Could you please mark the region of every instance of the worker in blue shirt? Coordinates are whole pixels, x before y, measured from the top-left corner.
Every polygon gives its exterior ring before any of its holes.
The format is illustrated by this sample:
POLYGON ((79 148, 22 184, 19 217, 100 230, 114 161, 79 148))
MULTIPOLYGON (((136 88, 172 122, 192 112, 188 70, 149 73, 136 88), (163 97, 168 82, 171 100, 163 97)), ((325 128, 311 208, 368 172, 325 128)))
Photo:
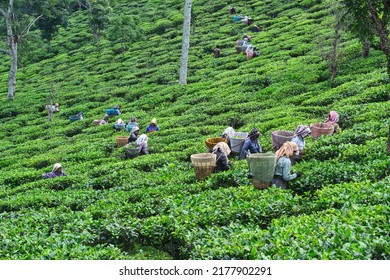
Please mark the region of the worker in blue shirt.
POLYGON ((159 128, 156 123, 156 119, 154 118, 153 118, 150 124, 151 125, 148 125, 146 129, 146 133, 150 132, 159 131, 159 128))
POLYGON ((240 157, 240 159, 244 159, 247 157, 248 153, 248 151, 251 153, 262 153, 263 151, 258 139, 259 139, 260 133, 258 130, 259 129, 253 128, 248 135, 247 139, 245 141, 241 150, 240 157))

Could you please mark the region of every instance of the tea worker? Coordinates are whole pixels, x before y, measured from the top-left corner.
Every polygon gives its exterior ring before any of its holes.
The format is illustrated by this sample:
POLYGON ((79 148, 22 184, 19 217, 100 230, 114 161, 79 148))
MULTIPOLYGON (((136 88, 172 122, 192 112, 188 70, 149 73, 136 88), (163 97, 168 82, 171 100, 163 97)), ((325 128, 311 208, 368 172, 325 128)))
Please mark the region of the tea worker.
POLYGON ((312 133, 309 127, 304 125, 298 125, 291 140, 290 141, 294 142, 298 145, 299 153, 300 154, 302 154, 303 151, 305 146, 305 138, 312 133))
POLYGON ((59 103, 55 103, 54 106, 53 110, 54 109, 53 111, 55 112, 59 112, 59 105, 60 107, 59 103))
POLYGON ((137 140, 139 131, 140 130, 138 126, 134 126, 136 127, 133 127, 130 133, 130 135, 128 139, 128 141, 129 143, 134 142, 137 140))
POLYGON ((156 123, 156 119, 154 117, 151 121, 151 123, 147 126, 146 131, 146 133, 151 132, 159 131, 159 128, 156 123))
POLYGON ((274 184, 278 187, 283 189, 287 189, 288 185, 288 181, 292 180, 302 175, 301 171, 294 174, 290 174, 291 163, 290 158, 299 151, 296 142, 286 141, 279 150, 276 151, 275 155, 277 160, 274 175, 272 182, 274 184))
POLYGON ((214 48, 214 56, 215 58, 219 58, 221 54, 221 50, 219 46, 216 46, 215 50, 214 48))
POLYGON ((224 142, 218 142, 213 148, 212 153, 216 155, 216 166, 214 170, 214 172, 219 172, 223 171, 228 170, 232 167, 232 163, 228 160, 228 155, 229 155, 231 151, 228 145, 224 142))
POLYGON ((99 125, 104 125, 108 124, 109 115, 108 117, 107 113, 100 122, 99 125))
POLYGON ((45 108, 46 109, 48 113, 48 118, 50 122, 52 118, 52 114, 55 112, 58 112, 59 110, 59 103, 55 103, 54 105, 46 105, 45 108))
POLYGON ((116 124, 112 125, 114 126, 112 127, 118 131, 122 130, 125 126, 126 125, 124 121, 120 118, 114 123, 116 124))
POLYGON ((231 146, 230 141, 230 137, 235 133, 235 129, 234 131, 233 127, 227 127, 223 132, 221 135, 221 138, 223 138, 227 140, 227 143, 230 148, 231 146))
POLYGON ((42 177, 43 179, 54 178, 60 176, 66 176, 68 175, 64 172, 63 171, 62 167, 60 163, 55 163, 57 164, 54 164, 52 171, 48 173, 45 173, 42 177))
POLYGON ((327 119, 323 122, 333 125, 334 129, 334 133, 340 133, 341 131, 341 129, 337 123, 339 120, 339 116, 337 112, 335 111, 330 111, 330 112, 327 119))
POLYGON ((138 122, 137 124, 137 119, 134 117, 132 117, 126 126, 126 131, 131 132, 134 126, 135 128, 136 126, 139 127, 138 122))
POLYGON ((118 105, 117 104, 114 108, 108 109, 107 108, 106 113, 110 118, 116 116, 117 116, 121 114, 120 110, 120 106, 118 105))
POLYGON ((233 14, 237 11, 236 10, 234 6, 229 6, 228 10, 229 12, 229 14, 233 14))
POLYGON ((250 42, 251 38, 251 36, 246 34, 244 34, 242 39, 245 40, 245 38, 247 42, 250 42))
POLYGON ((259 142, 259 139, 260 133, 257 128, 253 128, 248 135, 243 145, 241 150, 240 159, 244 159, 247 157, 248 153, 248 151, 251 153, 263 153, 262 148, 259 142))
POLYGON ((148 154, 147 148, 148 136, 145 134, 143 134, 139 136, 136 141, 136 145, 139 147, 141 147, 140 153, 141 155, 145 155, 148 154))

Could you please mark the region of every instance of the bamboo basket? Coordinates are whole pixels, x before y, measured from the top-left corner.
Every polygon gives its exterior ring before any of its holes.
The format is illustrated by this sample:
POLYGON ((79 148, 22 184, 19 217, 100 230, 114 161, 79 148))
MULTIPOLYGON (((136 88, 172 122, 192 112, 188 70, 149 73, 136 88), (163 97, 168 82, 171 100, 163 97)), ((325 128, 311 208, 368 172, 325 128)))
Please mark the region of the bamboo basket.
POLYGON ((194 168, 195 174, 198 181, 200 181, 204 179, 209 176, 213 172, 216 165, 216 155, 211 153, 202 153, 198 154, 195 154, 191 155, 191 161, 194 168))
POLYGON ((219 137, 213 137, 215 138, 210 138, 206 140, 205 141, 206 146, 210 149, 212 149, 217 143, 222 142, 227 143, 227 140, 225 138, 219 137))
POLYGON ((116 143, 117 147, 121 147, 125 146, 128 142, 128 137, 126 136, 119 136, 117 137, 116 138, 116 143))

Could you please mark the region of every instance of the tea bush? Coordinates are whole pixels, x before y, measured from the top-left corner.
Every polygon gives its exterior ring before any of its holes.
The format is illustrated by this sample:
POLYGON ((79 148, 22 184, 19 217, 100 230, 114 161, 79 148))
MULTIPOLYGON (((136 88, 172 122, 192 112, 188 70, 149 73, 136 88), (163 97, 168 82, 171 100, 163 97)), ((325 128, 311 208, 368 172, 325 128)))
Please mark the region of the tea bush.
MULTIPOLYGON (((88 11, 81 10, 70 16, 68 26, 59 30, 50 43, 40 42, 35 31, 27 49, 23 50, 17 75, 16 100, 6 101, 6 87, 1 90, 0 115, 0 259, 87 259, 390 259, 388 211, 389 160, 386 150, 390 112, 390 92, 384 54, 373 47, 367 60, 360 56, 361 44, 351 34, 343 33, 340 48, 344 55, 335 79, 331 82, 327 65, 322 56, 318 37, 332 32, 331 2, 314 0, 284 1, 247 1, 236 6, 245 15, 253 17, 262 30, 253 33, 250 26, 233 22, 225 0, 193 2, 193 18, 189 54, 187 85, 178 85, 182 37, 183 1, 119 1, 112 3, 115 16, 128 16, 138 21, 140 37, 133 41, 112 40, 104 35, 95 43, 88 24, 88 11), (247 161, 230 156, 233 168, 225 172, 213 174, 198 182, 190 158, 191 154, 209 152, 205 139, 220 136, 228 125, 241 132, 248 132, 255 126, 261 131, 260 142, 264 151, 272 151, 271 133, 276 130, 295 130, 298 125, 324 121, 332 109, 340 114, 341 133, 316 139, 306 138, 305 158, 292 167, 292 172, 302 171, 303 176, 290 182, 287 191, 272 187, 265 190, 255 189, 248 177, 247 161), (125 157, 125 148, 116 146, 116 136, 129 136, 127 131, 116 132, 111 126, 119 117, 126 121, 137 116, 142 134, 152 118, 156 118, 161 131, 147 135, 149 154, 131 159, 125 157), (252 36, 252 44, 260 49, 261 55, 251 60, 236 52, 235 45, 245 32, 252 36), (92 122, 104 116, 105 110, 120 104, 122 115, 109 119, 109 125, 95 127, 92 122), (49 122, 45 109, 54 85, 58 90, 53 102, 60 102, 60 109, 49 122), (50 171, 58 161, 69 176, 43 180, 42 174, 50 171), (84 119, 71 123, 68 117, 83 111, 84 119), (215 59, 212 52, 217 45, 221 48, 221 57, 215 59)), ((0 63, 0 82, 7 84, 9 62, 3 59, 0 63)))

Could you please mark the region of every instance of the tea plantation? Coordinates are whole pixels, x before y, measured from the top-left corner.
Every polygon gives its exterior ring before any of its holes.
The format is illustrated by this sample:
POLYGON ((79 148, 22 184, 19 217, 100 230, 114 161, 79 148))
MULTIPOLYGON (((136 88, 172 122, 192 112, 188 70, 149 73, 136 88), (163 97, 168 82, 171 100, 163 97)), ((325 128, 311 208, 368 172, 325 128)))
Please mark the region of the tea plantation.
POLYGON ((386 149, 390 120, 390 85, 386 70, 386 60, 377 43, 373 45, 368 58, 361 57, 362 44, 349 32, 343 30, 340 43, 339 68, 335 79, 331 81, 327 63, 322 57, 323 48, 331 48, 333 14, 330 0, 275 0, 253 1, 194 0, 188 67, 188 85, 179 85, 184 0, 117 1, 113 8, 113 17, 130 16, 136 18, 141 36, 132 42, 109 38, 109 31, 96 42, 89 27, 87 10, 79 10, 73 14, 67 27, 61 28, 48 46, 41 42, 37 30, 29 35, 29 50, 21 53, 15 100, 7 101, 8 57, 3 55, 0 64, 0 259, 76 259, 80 260, 127 259, 306 259, 390 259, 390 162, 386 149), (293 171, 301 171, 303 176, 291 182, 289 190, 274 188, 256 190, 249 179, 246 161, 232 157, 233 169, 215 174, 203 181, 197 181, 189 155, 208 151, 204 140, 220 135, 226 127, 233 126, 236 131, 248 132, 256 126, 261 133, 260 142, 264 151, 272 151, 271 133, 276 130, 294 130, 299 125, 323 121, 331 109, 340 113, 341 134, 306 140, 307 154, 303 161, 293 166, 293 171), (116 137, 129 135, 112 129, 113 119, 106 126, 93 126, 93 120, 102 118, 106 109, 119 104, 124 122, 136 116, 143 132, 152 118, 156 118, 161 131, 149 135, 148 147, 150 154, 126 160, 123 148, 116 148, 116 137), (260 49, 261 55, 251 60, 236 52, 235 43, 245 33, 252 35, 252 44, 260 49), (264 27, 260 33, 251 32, 250 27, 233 21, 228 11, 229 4, 235 5, 238 11, 255 19, 255 24, 264 27), (49 122, 44 108, 55 85, 57 89, 55 100, 62 106, 49 122), (42 174, 50 171, 55 162, 60 162, 68 176, 44 181, 42 174), (84 112, 84 119, 70 123, 69 116, 84 112), (221 47, 221 57, 213 58, 214 46, 221 47))

